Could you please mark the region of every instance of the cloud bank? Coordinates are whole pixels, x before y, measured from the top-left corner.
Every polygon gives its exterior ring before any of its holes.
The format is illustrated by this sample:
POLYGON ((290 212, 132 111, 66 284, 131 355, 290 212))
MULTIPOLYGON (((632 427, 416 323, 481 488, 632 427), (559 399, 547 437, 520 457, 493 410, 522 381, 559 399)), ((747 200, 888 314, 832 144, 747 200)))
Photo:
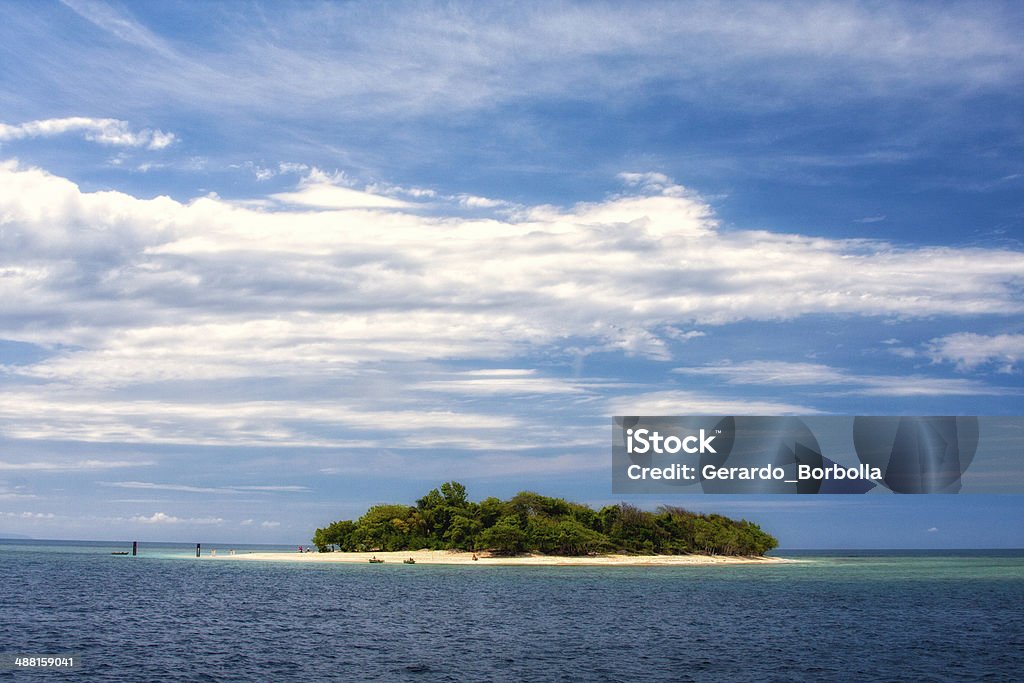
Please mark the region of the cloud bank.
MULTIPOLYGON (((715 325, 744 320, 782 320, 812 314, 912 317, 1021 314, 1020 279, 1024 254, 1006 248, 900 247, 881 241, 832 239, 759 231, 719 230, 710 205, 673 184, 654 194, 626 194, 568 208, 527 206, 511 215, 480 218, 428 214, 404 202, 395 206, 369 193, 321 182, 314 193, 344 192, 343 206, 315 201, 296 207, 290 193, 259 208, 210 196, 183 203, 164 197, 141 199, 117 192, 82 192, 73 182, 7 161, 0 166, 1 286, 12 304, 3 312, 4 327, 26 341, 92 346, 102 337, 105 357, 70 354, 108 364, 139 358, 143 349, 186 353, 194 364, 209 359, 226 373, 240 372, 231 357, 269 367, 283 361, 300 369, 350 361, 393 358, 498 357, 514 354, 518 344, 545 344, 566 337, 588 337, 613 348, 658 356, 673 324, 715 325)), ((112 374, 161 379, 174 359, 161 357, 165 362, 132 367, 130 361, 112 374)), ((49 380, 73 373, 71 366, 48 364, 49 380)))
MULTIPOLYGON (((0 322, 7 338, 50 350, 42 360, 1 368, 9 381, 0 394, 0 418, 13 438, 231 445, 366 447, 377 441, 353 434, 370 424, 401 433, 398 446, 527 447, 542 438, 539 426, 442 397, 539 397, 553 401, 591 401, 605 393, 599 384, 536 376, 515 368, 515 358, 541 353, 557 357, 606 352, 668 362, 679 344, 706 334, 695 330, 747 321, 781 321, 823 315, 899 320, 941 316, 1020 316, 1024 253, 1004 248, 904 247, 877 240, 850 240, 721 228, 709 203, 660 174, 623 174, 626 191, 591 204, 494 207, 489 215, 465 215, 460 201, 427 196, 398 201, 312 169, 293 191, 233 202, 211 195, 182 203, 166 197, 140 198, 116 191, 85 192, 69 180, 9 161, 0 166, 0 322), (503 363, 512 369, 484 375, 446 371, 438 362, 503 363), (282 382, 314 387, 324 398, 295 397, 282 382), (245 382, 260 382, 259 399, 253 400, 245 382)), ((681 374, 725 376, 729 382, 811 382, 848 385, 863 395, 978 394, 986 389, 972 381, 857 377, 814 364, 777 366, 748 364, 682 369, 681 374)), ((798 411, 809 407, 776 401, 741 401, 671 390, 634 397, 650 404, 705 405, 798 411)), ((969 356, 955 336, 935 345, 937 355, 967 367, 1020 342, 1016 338, 998 339, 969 356)))

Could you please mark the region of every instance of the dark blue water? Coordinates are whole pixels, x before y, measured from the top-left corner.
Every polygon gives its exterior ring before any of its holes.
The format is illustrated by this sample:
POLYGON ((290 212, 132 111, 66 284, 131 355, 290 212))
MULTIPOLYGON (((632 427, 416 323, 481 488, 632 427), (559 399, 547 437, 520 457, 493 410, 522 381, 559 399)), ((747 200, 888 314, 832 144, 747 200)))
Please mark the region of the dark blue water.
POLYGON ((0 652, 78 653, 82 668, 66 672, 0 672, 0 677, 106 681, 223 680, 606 681, 659 680, 1020 680, 1024 659, 1024 552, 918 553, 788 553, 808 561, 790 565, 620 568, 306 564, 200 561, 188 557, 194 546, 143 547, 139 558, 111 556, 106 546, 0 541, 0 652))

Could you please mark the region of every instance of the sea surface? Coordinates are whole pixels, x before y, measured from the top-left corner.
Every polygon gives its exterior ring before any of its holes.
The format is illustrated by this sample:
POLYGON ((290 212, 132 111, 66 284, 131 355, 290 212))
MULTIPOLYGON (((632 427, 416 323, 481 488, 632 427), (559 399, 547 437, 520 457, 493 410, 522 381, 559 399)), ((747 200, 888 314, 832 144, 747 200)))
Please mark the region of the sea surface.
MULTIPOLYGON (((803 560, 794 564, 693 567, 543 567, 334 564, 196 561, 193 545, 141 544, 139 557, 110 555, 131 543, 0 540, 0 653, 75 654, 79 668, 65 671, 0 670, 0 679, 107 681, 283 681, 360 680, 405 681, 772 681, 809 680, 1020 681, 1024 672, 1024 551, 778 551, 778 555, 803 560)), ((235 552, 270 551, 274 547, 238 545, 235 552)))

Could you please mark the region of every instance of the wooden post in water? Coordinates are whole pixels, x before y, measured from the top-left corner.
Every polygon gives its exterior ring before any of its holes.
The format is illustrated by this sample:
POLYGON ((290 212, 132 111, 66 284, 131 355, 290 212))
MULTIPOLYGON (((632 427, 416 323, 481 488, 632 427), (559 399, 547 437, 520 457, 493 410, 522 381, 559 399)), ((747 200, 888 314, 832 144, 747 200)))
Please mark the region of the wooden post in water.
POLYGON ((132 556, 137 556, 138 545, 138 541, 133 541, 132 552, 132 556))
POLYGON ((201 553, 201 544, 197 543, 196 546, 196 558, 200 557, 201 553))

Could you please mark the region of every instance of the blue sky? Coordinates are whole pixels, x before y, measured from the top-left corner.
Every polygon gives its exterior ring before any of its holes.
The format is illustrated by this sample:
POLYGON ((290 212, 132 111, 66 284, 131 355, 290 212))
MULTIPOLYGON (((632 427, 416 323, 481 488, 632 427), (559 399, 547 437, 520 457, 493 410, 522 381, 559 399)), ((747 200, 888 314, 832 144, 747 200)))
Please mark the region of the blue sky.
MULTIPOLYGON (((410 501, 448 478, 462 480, 474 499, 529 489, 599 505, 611 503, 609 417, 616 414, 1019 414, 1024 383, 1024 10, 1017 3, 715 3, 624 5, 588 3, 112 3, 0 2, 0 406, 0 532, 46 537, 305 542, 314 527, 384 501, 410 501)), ((666 502, 754 518, 792 547, 1024 545, 1024 497, 963 495, 938 497, 635 499, 646 506, 666 502)))

